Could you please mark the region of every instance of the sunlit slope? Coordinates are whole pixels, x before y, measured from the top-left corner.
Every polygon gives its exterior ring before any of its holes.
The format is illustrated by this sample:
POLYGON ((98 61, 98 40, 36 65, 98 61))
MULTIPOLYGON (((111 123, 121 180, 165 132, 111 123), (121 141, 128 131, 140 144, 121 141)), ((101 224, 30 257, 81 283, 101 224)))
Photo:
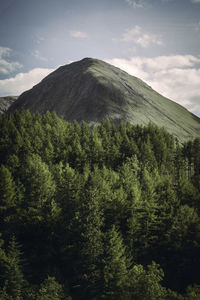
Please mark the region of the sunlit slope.
POLYGON ((70 121, 76 120, 79 121, 84 120, 88 122, 92 125, 99 122, 103 119, 107 118, 115 122, 122 120, 131 122, 133 124, 147 124, 151 122, 161 127, 163 127, 171 133, 178 137, 180 141, 200 136, 200 119, 189 112, 183 107, 159 94, 141 80, 105 62, 96 59, 86 58, 82 60, 59 68, 44 79, 30 90, 23 93, 15 103, 11 107, 9 111, 22 108, 28 109, 33 112, 38 111, 42 113, 49 111, 55 111, 59 115, 70 121))

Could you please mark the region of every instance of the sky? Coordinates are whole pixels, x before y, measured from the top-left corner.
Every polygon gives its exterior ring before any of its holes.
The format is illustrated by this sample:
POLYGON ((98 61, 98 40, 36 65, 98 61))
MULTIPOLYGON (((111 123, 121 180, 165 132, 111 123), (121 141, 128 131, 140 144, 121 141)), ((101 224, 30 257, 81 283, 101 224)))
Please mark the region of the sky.
POLYGON ((110 63, 143 80, 158 92, 182 105, 195 114, 200 117, 200 0, 0 0, 0 96, 19 95, 39 82, 51 72, 60 66, 88 57, 98 58, 110 63))

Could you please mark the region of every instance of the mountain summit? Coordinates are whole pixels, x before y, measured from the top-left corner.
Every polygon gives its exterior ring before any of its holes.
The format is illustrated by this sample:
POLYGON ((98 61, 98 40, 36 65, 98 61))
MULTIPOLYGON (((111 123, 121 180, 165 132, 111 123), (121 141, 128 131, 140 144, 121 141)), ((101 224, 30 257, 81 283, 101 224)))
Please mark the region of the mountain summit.
POLYGON ((133 124, 147 124, 151 122, 161 127, 163 127, 182 141, 191 138, 200 136, 200 119, 188 111, 180 105, 162 96, 141 80, 107 63, 100 60, 90 58, 86 58, 82 60, 60 67, 46 77, 38 84, 31 89, 23 93, 18 99, 10 108, 7 112, 23 108, 28 109, 32 112, 38 111, 42 113, 55 111, 59 116, 63 116, 66 120, 71 121, 75 120, 79 121, 84 120, 92 125, 99 122, 103 119, 107 118, 112 121, 117 122, 121 120, 128 121, 133 124))

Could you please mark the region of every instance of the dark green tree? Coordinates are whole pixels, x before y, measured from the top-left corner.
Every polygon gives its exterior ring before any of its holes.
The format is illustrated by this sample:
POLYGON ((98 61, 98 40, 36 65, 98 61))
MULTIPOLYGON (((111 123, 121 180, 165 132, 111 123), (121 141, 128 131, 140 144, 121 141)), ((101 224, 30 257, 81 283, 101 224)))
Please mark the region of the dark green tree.
POLYGON ((22 255, 19 244, 17 243, 14 237, 13 237, 10 242, 8 246, 7 257, 5 267, 5 273, 4 277, 6 290, 7 294, 14 300, 19 300, 23 299, 22 293, 23 291, 24 282, 24 278, 22 268, 22 259, 21 257, 22 255))
POLYGON ((99 196, 98 191, 93 182, 90 175, 84 187, 85 192, 81 200, 79 211, 79 217, 77 220, 78 224, 74 226, 79 226, 80 236, 80 243, 79 247, 80 257, 80 266, 82 287, 81 294, 82 299, 94 298, 98 296, 101 291, 102 287, 102 279, 101 260, 103 253, 103 235, 102 230, 104 222, 103 216, 103 212, 100 206, 99 201, 99 196))
POLYGON ((0 184, 0 211, 1 213, 7 209, 15 206, 15 191, 16 193, 15 183, 12 177, 12 175, 8 168, 6 168, 3 164, 0 168, 0 179, 1 177, 0 184))
POLYGON ((162 279, 163 281, 164 274, 160 266, 153 262, 150 266, 149 264, 146 271, 142 265, 135 265, 130 272, 129 279, 131 283, 131 290, 132 298, 130 299, 141 300, 164 300, 167 294, 165 289, 161 284, 162 279))
POLYGON ((55 278, 55 277, 48 276, 40 286, 39 292, 37 298, 36 296, 36 300, 69 300, 72 298, 69 296, 65 296, 64 293, 62 285, 57 282, 55 278))
POLYGON ((22 175, 24 183, 25 191, 25 197, 23 205, 25 209, 24 213, 28 216, 33 218, 42 217, 42 215, 48 214, 51 207, 51 201, 53 197, 55 190, 55 184, 51 173, 49 169, 47 164, 43 162, 40 156, 33 154, 28 156, 22 169, 22 175))
POLYGON ((130 262, 127 258, 122 238, 120 232, 113 225, 110 230, 107 232, 105 242, 105 252, 103 261, 104 265, 104 293, 102 297, 104 299, 128 299, 129 296, 127 290, 128 273, 128 269, 130 266, 130 262))

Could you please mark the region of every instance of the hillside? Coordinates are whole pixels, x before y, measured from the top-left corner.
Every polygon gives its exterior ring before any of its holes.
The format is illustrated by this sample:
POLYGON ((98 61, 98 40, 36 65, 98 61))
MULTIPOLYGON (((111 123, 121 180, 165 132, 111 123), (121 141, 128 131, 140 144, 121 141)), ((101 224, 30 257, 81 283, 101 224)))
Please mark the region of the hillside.
POLYGON ((199 136, 200 128, 200 119, 176 103, 162 96, 141 80, 105 62, 96 59, 86 58, 83 60, 62 66, 48 76, 30 90, 23 93, 9 110, 10 112, 23 107, 33 112, 38 111, 42 113, 55 111, 59 116, 63 116, 66 120, 71 121, 76 120, 78 121, 85 120, 91 125, 98 123, 103 119, 107 118, 112 121, 117 122, 121 120, 129 121, 132 124, 138 124, 147 125, 150 121, 160 127, 164 128, 182 141, 199 136))

